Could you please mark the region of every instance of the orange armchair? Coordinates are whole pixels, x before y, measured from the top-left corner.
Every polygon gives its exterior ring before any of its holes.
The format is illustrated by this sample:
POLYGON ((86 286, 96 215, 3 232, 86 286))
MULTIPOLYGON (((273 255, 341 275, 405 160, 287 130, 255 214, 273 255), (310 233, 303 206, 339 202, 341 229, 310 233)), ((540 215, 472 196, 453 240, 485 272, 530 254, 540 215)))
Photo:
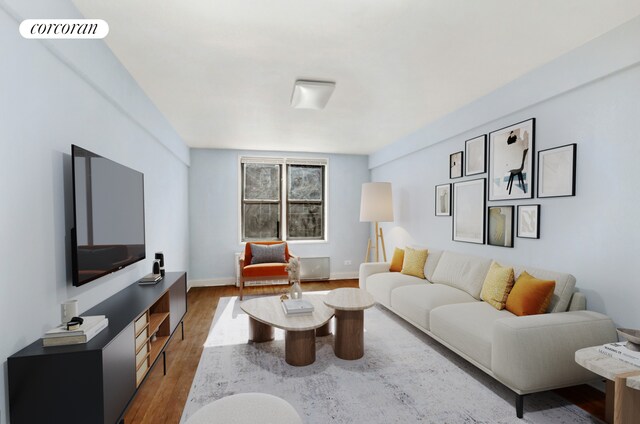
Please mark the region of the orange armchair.
POLYGON ((288 273, 285 269, 290 258, 295 256, 290 253, 286 242, 278 241, 266 241, 264 242, 247 242, 243 254, 242 253, 239 260, 240 280, 239 282, 240 290, 239 300, 243 300, 244 281, 282 280, 288 280, 288 273), (271 245, 281 243, 285 244, 284 254, 286 263, 273 262, 275 263, 266 263, 252 264, 251 243, 263 245, 271 245))

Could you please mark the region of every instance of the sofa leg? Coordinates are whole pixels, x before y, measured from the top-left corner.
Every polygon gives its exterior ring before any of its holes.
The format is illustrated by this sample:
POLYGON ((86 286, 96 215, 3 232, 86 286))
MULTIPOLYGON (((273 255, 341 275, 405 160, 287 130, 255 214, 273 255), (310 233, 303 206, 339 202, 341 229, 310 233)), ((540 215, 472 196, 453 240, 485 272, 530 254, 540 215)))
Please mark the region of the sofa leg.
POLYGON ((523 417, 524 395, 516 394, 516 414, 518 418, 523 418, 523 417))

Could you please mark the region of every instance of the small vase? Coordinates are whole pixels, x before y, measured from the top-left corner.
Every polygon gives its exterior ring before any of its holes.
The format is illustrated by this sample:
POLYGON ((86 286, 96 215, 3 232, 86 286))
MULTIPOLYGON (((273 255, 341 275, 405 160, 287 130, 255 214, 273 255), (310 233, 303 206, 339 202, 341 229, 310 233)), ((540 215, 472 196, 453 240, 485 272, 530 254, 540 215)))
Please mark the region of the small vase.
POLYGON ((302 292, 300 284, 298 280, 294 280, 292 286, 291 284, 290 293, 290 298, 293 299, 301 299, 302 297, 302 292))

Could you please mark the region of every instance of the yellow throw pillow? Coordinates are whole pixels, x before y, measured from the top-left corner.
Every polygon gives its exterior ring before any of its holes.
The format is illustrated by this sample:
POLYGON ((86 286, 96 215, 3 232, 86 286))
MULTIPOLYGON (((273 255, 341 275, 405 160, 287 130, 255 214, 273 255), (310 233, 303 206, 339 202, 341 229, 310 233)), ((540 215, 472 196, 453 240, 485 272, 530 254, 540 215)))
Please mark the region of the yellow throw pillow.
POLYGON ((395 248, 391 262, 389 271, 392 272, 401 272, 403 264, 404 258, 404 250, 399 248, 395 248))
POLYGON ((514 284, 514 273, 513 268, 503 267, 501 265, 494 261, 491 265, 482 287, 481 296, 480 294, 481 299, 493 306, 498 310, 501 310, 505 308, 508 296, 514 284))
POLYGON ((551 280, 540 280, 530 275, 525 271, 520 275, 507 299, 506 309, 518 316, 540 314, 545 313, 549 305, 555 289, 556 282, 551 280))
POLYGON ((405 250, 403 263, 401 273, 403 274, 410 275, 424 279, 426 278, 424 274, 424 267, 428 254, 428 250, 424 249, 414 249, 406 246, 405 250))

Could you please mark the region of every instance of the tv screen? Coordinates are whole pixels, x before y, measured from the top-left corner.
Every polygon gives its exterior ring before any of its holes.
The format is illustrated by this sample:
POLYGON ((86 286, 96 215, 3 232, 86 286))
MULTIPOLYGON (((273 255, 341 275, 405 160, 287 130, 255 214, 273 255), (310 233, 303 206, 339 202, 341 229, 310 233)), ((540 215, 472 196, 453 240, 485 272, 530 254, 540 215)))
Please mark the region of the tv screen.
POLYGON ((145 258, 144 184, 144 174, 72 144, 72 163, 74 211, 74 225, 71 238, 72 270, 73 286, 79 286, 132 264, 145 258))

